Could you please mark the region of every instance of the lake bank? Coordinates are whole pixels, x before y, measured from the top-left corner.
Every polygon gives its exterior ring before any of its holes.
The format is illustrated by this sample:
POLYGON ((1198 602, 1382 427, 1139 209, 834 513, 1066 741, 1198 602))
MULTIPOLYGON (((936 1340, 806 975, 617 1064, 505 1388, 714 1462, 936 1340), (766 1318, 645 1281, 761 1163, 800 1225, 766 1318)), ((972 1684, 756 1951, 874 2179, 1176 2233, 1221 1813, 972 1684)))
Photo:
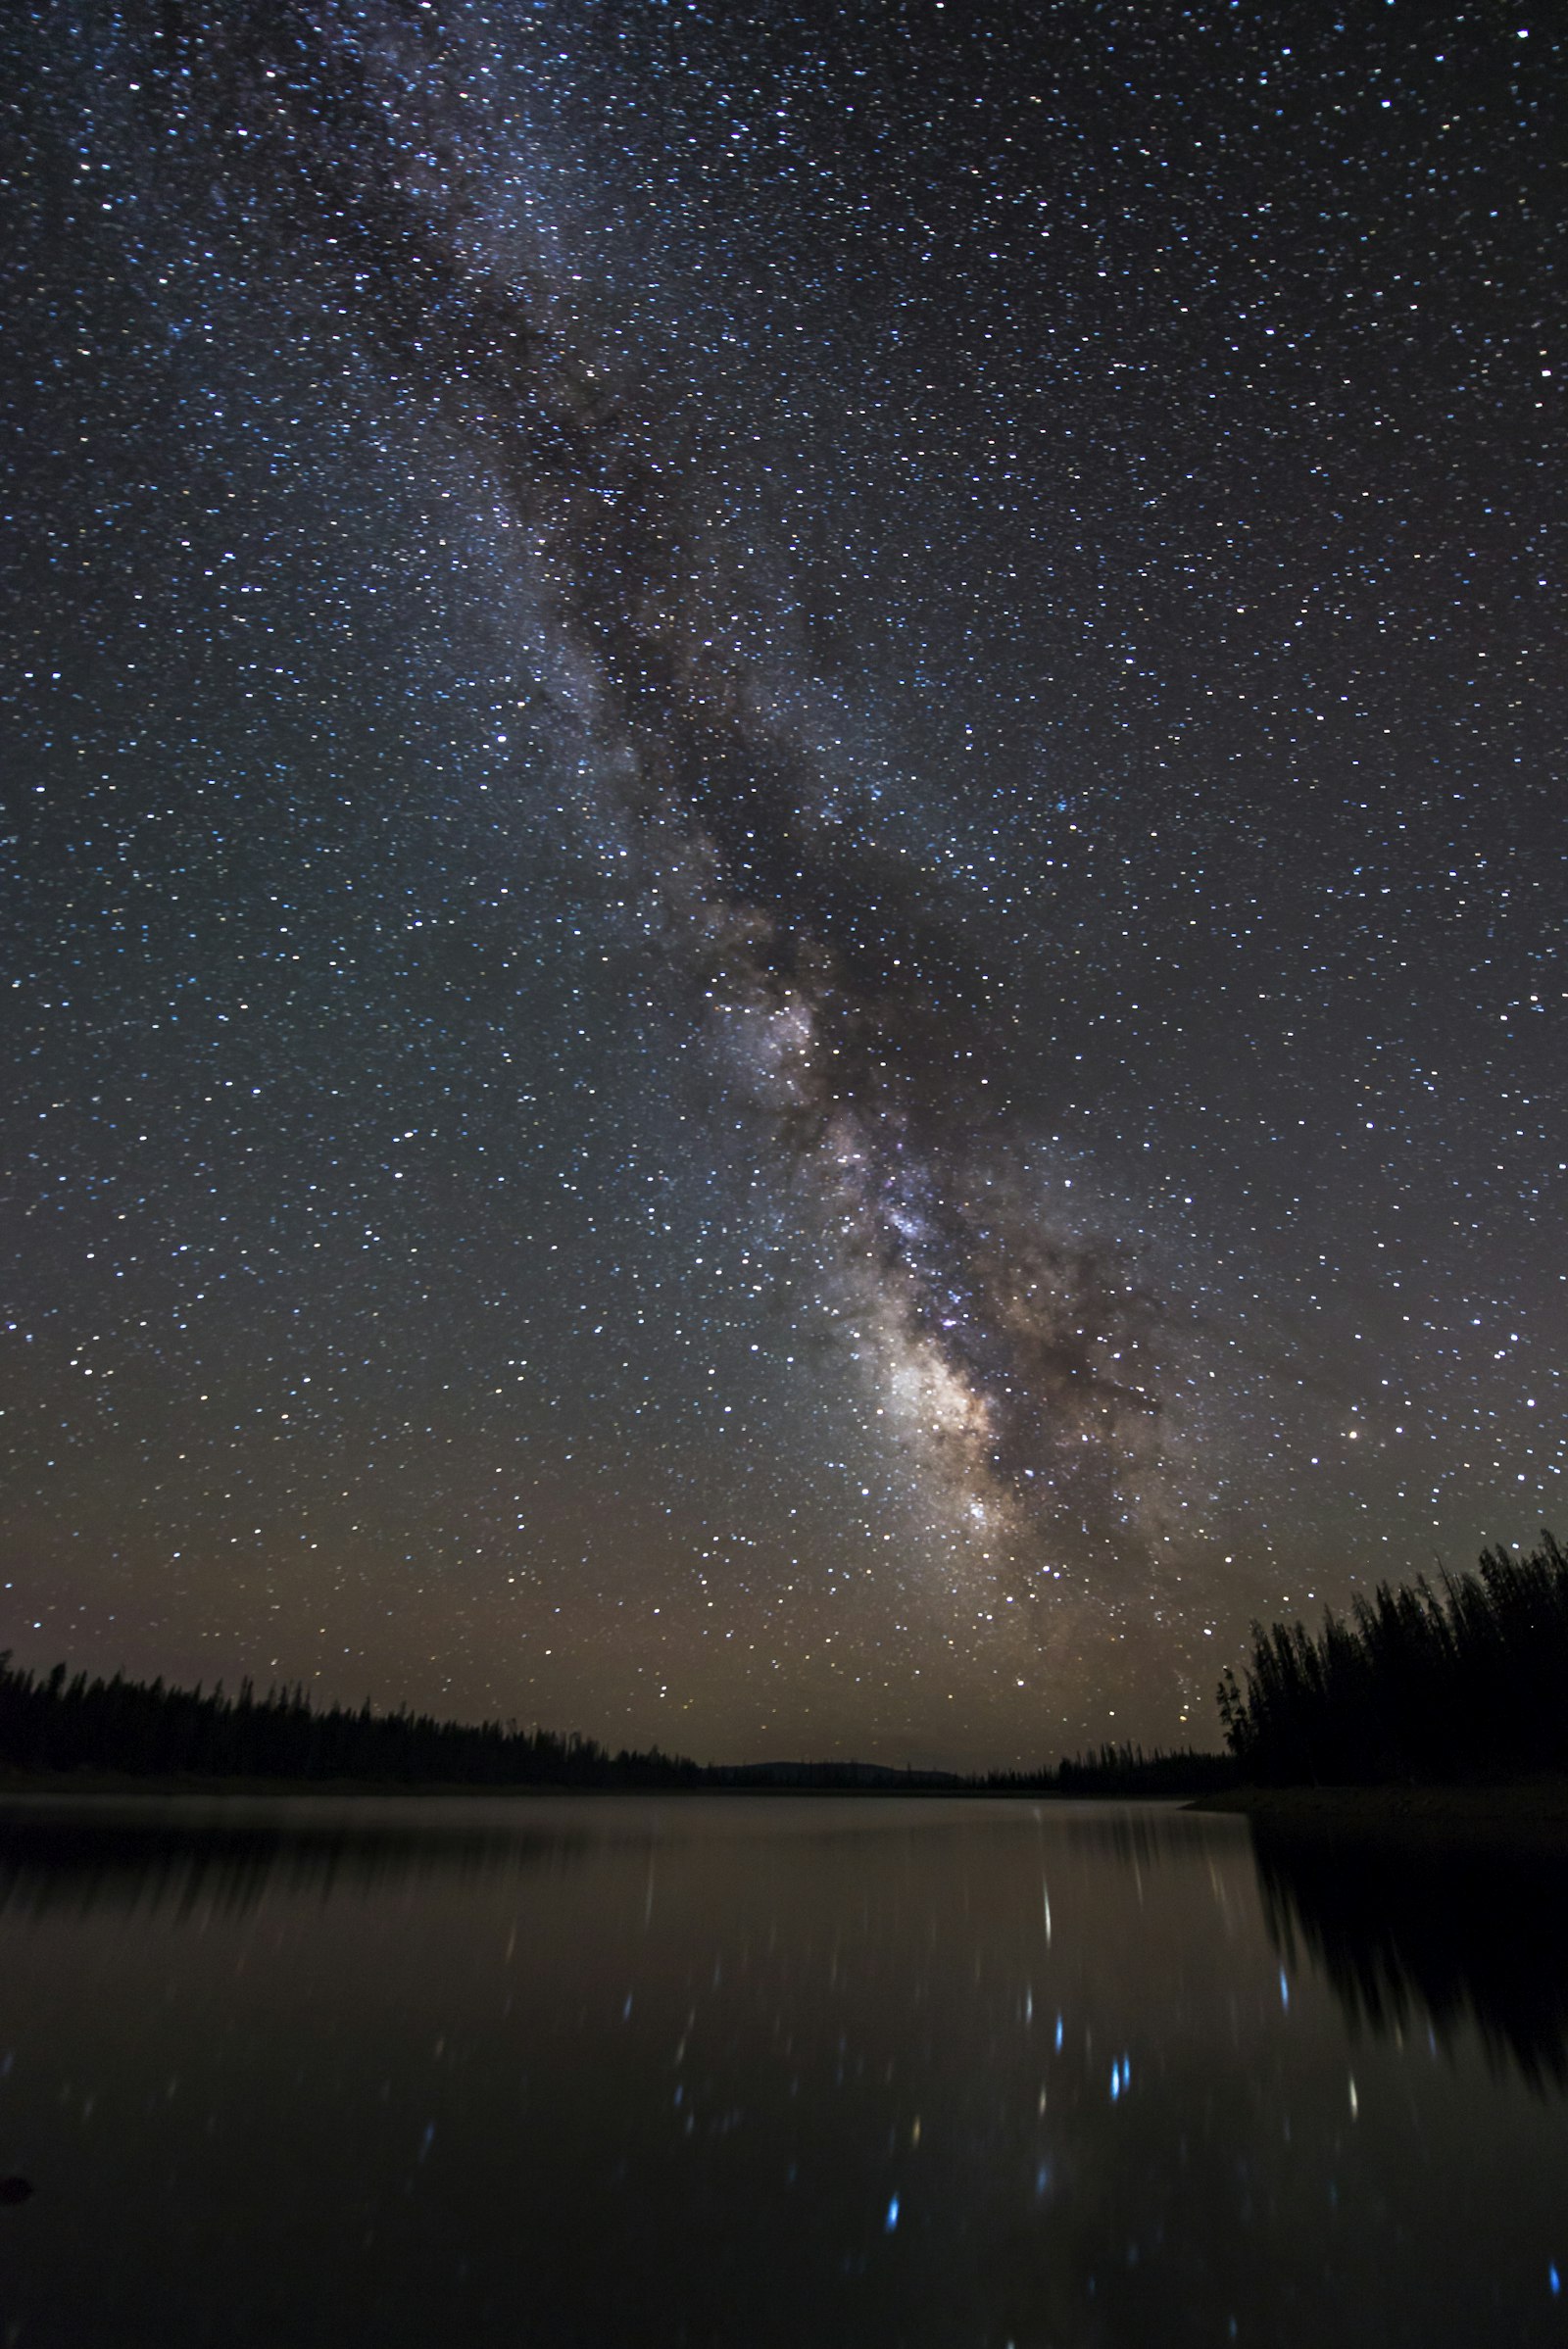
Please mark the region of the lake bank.
POLYGON ((1199 1797, 1184 1806, 1191 1811, 1246 1816, 1257 1826, 1319 1831, 1379 1833, 1391 1830, 1568 1841, 1568 1779, 1555 1777, 1495 1784, 1341 1786, 1240 1787, 1199 1797))
POLYGON ((451 1781, 361 1780, 13 1770, 0 1772, 0 1799, 36 1795, 180 1797, 373 1798, 441 1798, 475 1799, 578 1796, 681 1801, 694 1797, 833 1800, 962 1801, 1111 1804, 1131 1802, 1169 1809, 1205 1807, 1186 1797, 1168 1792, 1127 1795, 1075 1787, 1068 1789, 890 1782, 849 1785, 775 1780, 704 1782, 666 1786, 610 1783, 588 1786, 540 1781, 493 1784, 451 1781))

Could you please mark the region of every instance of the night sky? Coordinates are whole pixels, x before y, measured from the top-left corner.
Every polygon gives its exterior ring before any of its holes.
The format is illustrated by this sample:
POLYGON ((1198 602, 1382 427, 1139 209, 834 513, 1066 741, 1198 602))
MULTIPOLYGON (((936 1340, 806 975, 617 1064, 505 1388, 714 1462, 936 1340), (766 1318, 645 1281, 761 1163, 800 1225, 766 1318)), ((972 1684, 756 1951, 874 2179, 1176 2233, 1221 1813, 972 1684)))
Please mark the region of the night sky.
POLYGON ((1212 1686, 1256 1614, 1298 1613, 1565 1521, 1564 671, 1553 530, 1563 504, 1564 48, 1544 11, 1396 5, 73 5, 12 9, 5 33, 5 1330, 0 1638, 27 1661, 309 1687, 735 1759, 806 1754, 1007 1766, 1108 1737, 1215 1742, 1212 1686))

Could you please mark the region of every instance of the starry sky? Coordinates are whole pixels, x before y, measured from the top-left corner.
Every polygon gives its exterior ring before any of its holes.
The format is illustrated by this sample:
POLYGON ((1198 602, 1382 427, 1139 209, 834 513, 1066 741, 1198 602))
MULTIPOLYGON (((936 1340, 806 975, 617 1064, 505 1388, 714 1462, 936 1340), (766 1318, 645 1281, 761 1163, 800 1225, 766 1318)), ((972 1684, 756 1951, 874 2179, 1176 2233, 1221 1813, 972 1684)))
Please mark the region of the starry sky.
POLYGON ((731 7, 726 0, 230 0, 226 6, 70 4, 9 11, 4 55, 6 1106, 0 1636, 28 1661, 308 1687, 733 1759, 807 1754, 1009 1767, 1105 1737, 1215 1742, 1212 1685, 1257 1614, 1298 1613, 1564 1521, 1563 684, 1560 579, 1564 47, 1544 11, 1357 1, 1337 10, 1148 0, 731 7))

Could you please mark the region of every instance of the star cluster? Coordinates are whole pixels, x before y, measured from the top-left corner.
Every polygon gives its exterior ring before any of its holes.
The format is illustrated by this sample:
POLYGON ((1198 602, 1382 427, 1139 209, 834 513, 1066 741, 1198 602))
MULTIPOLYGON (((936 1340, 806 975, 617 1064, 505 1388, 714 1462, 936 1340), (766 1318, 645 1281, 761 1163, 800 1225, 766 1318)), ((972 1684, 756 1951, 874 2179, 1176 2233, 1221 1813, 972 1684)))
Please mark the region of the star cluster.
POLYGON ((1563 1471, 1562 696, 1549 535, 1561 503, 1559 46, 1548 25, 1491 10, 906 6, 878 10, 425 6, 366 4, 24 11, 9 39, 6 695, 12 786, 5 1442, 7 1635, 26 1656, 312 1684, 729 1756, 782 1750, 1010 1764, 1101 1736, 1211 1739, 1210 1687, 1255 1613, 1304 1610, 1553 1519, 1563 1471))

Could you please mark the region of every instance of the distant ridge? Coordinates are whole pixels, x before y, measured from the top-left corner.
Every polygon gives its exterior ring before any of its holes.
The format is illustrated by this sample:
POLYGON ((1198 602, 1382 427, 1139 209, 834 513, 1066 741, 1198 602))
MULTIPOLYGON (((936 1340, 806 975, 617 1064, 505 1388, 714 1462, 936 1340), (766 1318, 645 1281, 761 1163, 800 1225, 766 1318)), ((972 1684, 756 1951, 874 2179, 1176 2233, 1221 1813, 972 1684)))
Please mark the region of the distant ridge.
POLYGON ((903 1769, 855 1761, 840 1762, 775 1761, 734 1766, 710 1765, 704 1773, 704 1783, 713 1786, 756 1786, 815 1787, 957 1788, 974 1783, 951 1771, 903 1769))

